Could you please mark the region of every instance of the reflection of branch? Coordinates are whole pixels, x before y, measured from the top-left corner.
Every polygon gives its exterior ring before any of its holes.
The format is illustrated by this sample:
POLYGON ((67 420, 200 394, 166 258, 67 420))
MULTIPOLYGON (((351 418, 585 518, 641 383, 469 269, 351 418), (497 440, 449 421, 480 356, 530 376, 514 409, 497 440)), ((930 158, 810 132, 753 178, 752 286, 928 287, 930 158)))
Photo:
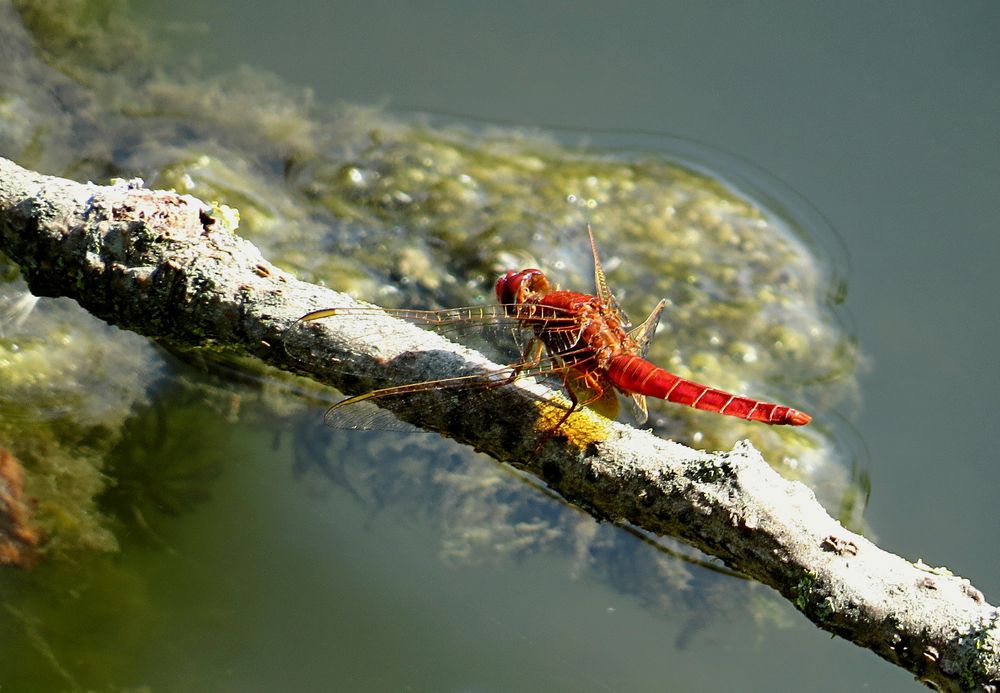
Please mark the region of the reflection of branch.
MULTIPOLYGON (((781 478, 750 445, 742 444, 729 453, 709 455, 581 411, 535 451, 539 429, 553 414, 539 385, 518 383, 485 391, 492 408, 468 411, 445 395, 422 393, 422 405, 403 414, 411 422, 459 440, 540 478, 554 491, 598 517, 633 525, 655 534, 675 536, 724 561, 728 566, 775 588, 819 626, 871 650, 947 691, 1000 684, 1000 615, 968 581, 885 552, 828 516, 807 487, 781 478)), ((34 294, 72 297, 91 313, 121 327, 184 346, 222 345, 350 391, 448 376, 490 366, 480 355, 410 325, 376 315, 311 324, 291 358, 284 347, 287 331, 298 316, 318 307, 352 305, 346 296, 299 281, 269 264, 255 247, 225 227, 224 217, 194 198, 128 184, 103 187, 38 175, 0 158, 0 249, 19 263, 34 294)))
POLYGON ((20 464, 9 451, 0 446, 0 566, 13 565, 30 568, 38 559, 36 548, 38 541, 38 532, 32 527, 27 506, 23 491, 23 470, 20 464))

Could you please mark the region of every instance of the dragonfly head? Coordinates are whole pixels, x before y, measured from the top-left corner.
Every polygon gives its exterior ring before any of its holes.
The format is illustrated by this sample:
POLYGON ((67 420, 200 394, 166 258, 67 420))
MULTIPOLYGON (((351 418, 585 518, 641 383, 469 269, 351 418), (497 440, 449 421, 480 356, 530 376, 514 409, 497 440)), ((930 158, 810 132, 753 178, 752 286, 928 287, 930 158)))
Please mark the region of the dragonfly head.
POLYGON ((545 294, 553 289, 544 274, 539 269, 526 269, 519 271, 511 270, 497 280, 495 288, 498 302, 505 305, 510 304, 522 304, 531 294, 545 294))

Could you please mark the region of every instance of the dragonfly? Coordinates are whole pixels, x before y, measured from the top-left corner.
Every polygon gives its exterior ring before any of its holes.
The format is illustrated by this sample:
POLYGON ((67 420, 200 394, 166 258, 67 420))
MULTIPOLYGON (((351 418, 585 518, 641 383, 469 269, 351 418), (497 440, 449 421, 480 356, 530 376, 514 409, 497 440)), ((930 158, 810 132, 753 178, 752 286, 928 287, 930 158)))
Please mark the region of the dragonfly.
POLYGON ((703 410, 765 424, 800 426, 811 422, 811 416, 794 408, 739 395, 683 378, 645 359, 667 300, 661 300, 642 324, 633 327, 609 288, 592 229, 587 227, 594 267, 595 289, 594 295, 559 289, 540 269, 509 270, 496 281, 495 290, 498 304, 438 310, 401 310, 374 308, 324 308, 305 314, 295 324, 381 312, 447 335, 478 327, 508 335, 519 347, 520 359, 496 371, 472 376, 465 375, 372 390, 337 402, 327 411, 326 422, 336 428, 360 426, 341 424, 354 419, 342 416, 346 409, 364 402, 382 404, 418 392, 449 390, 465 393, 501 386, 523 377, 557 377, 571 403, 549 434, 558 430, 575 411, 585 406, 613 419, 617 414, 619 397, 629 403, 633 419, 640 425, 648 419, 647 396, 703 410))

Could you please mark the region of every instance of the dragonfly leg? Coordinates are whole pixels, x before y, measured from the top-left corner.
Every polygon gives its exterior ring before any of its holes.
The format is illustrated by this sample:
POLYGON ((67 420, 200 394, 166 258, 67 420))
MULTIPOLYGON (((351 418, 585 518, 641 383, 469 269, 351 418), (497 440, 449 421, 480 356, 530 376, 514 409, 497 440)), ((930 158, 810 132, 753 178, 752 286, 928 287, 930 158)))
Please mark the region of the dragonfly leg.
POLYGON ((596 412, 610 419, 614 419, 617 414, 617 397, 610 383, 602 379, 595 371, 587 370, 582 370, 574 374, 564 373, 563 380, 565 389, 570 399, 571 404, 566 412, 552 428, 548 430, 539 443, 539 446, 551 436, 557 433, 562 426, 576 410, 585 407, 593 407, 596 412), (610 408, 606 403, 610 396, 610 408))
POLYGON ((572 388, 567 386, 565 389, 567 390, 571 403, 566 412, 553 427, 545 431, 540 437, 533 450, 533 455, 537 455, 541 447, 547 440, 555 435, 570 416, 580 405, 579 400, 572 388))
POLYGON ((564 388, 568 395, 571 404, 559 421, 542 436, 535 448, 536 454, 544 442, 557 433, 563 425, 575 411, 583 407, 589 406, 604 399, 610 394, 615 411, 598 411, 603 415, 612 419, 616 417, 617 400, 610 385, 591 371, 582 371, 575 374, 567 372, 563 374, 564 388), (581 392, 585 395, 587 399, 581 399, 581 392))
POLYGON ((518 369, 530 368, 536 366, 541 362, 544 352, 544 344, 540 339, 533 337, 528 343, 523 351, 521 363, 518 369))
POLYGON ((540 339, 532 338, 525 347, 523 351, 521 360, 515 364, 510 364, 505 367, 510 369, 510 374, 505 378, 496 382, 495 385, 497 387, 509 384, 518 378, 523 371, 533 368, 540 363, 544 354, 544 346, 540 339))

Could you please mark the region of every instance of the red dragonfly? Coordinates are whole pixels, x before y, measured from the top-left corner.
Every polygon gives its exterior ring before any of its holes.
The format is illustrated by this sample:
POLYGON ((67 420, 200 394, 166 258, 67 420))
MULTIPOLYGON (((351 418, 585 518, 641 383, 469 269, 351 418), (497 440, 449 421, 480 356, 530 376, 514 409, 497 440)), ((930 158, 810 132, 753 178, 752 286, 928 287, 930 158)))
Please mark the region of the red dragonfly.
POLYGON ((342 400, 329 409, 326 420, 337 428, 342 408, 362 401, 376 402, 415 392, 442 389, 471 389, 500 386, 522 376, 554 375, 560 378, 572 404, 551 432, 557 431, 575 409, 586 405, 613 417, 617 409, 617 394, 628 396, 635 418, 640 425, 647 420, 646 396, 654 397, 708 411, 769 424, 805 425, 812 417, 790 407, 741 396, 682 378, 647 361, 645 356, 666 302, 662 299, 646 320, 633 328, 608 287, 592 231, 587 227, 594 261, 596 296, 556 288, 539 269, 511 270, 496 281, 497 305, 429 311, 362 308, 329 308, 312 311, 299 319, 298 324, 331 317, 382 312, 442 333, 475 325, 496 325, 523 335, 520 361, 495 372, 472 377, 463 376, 379 389, 342 400))

